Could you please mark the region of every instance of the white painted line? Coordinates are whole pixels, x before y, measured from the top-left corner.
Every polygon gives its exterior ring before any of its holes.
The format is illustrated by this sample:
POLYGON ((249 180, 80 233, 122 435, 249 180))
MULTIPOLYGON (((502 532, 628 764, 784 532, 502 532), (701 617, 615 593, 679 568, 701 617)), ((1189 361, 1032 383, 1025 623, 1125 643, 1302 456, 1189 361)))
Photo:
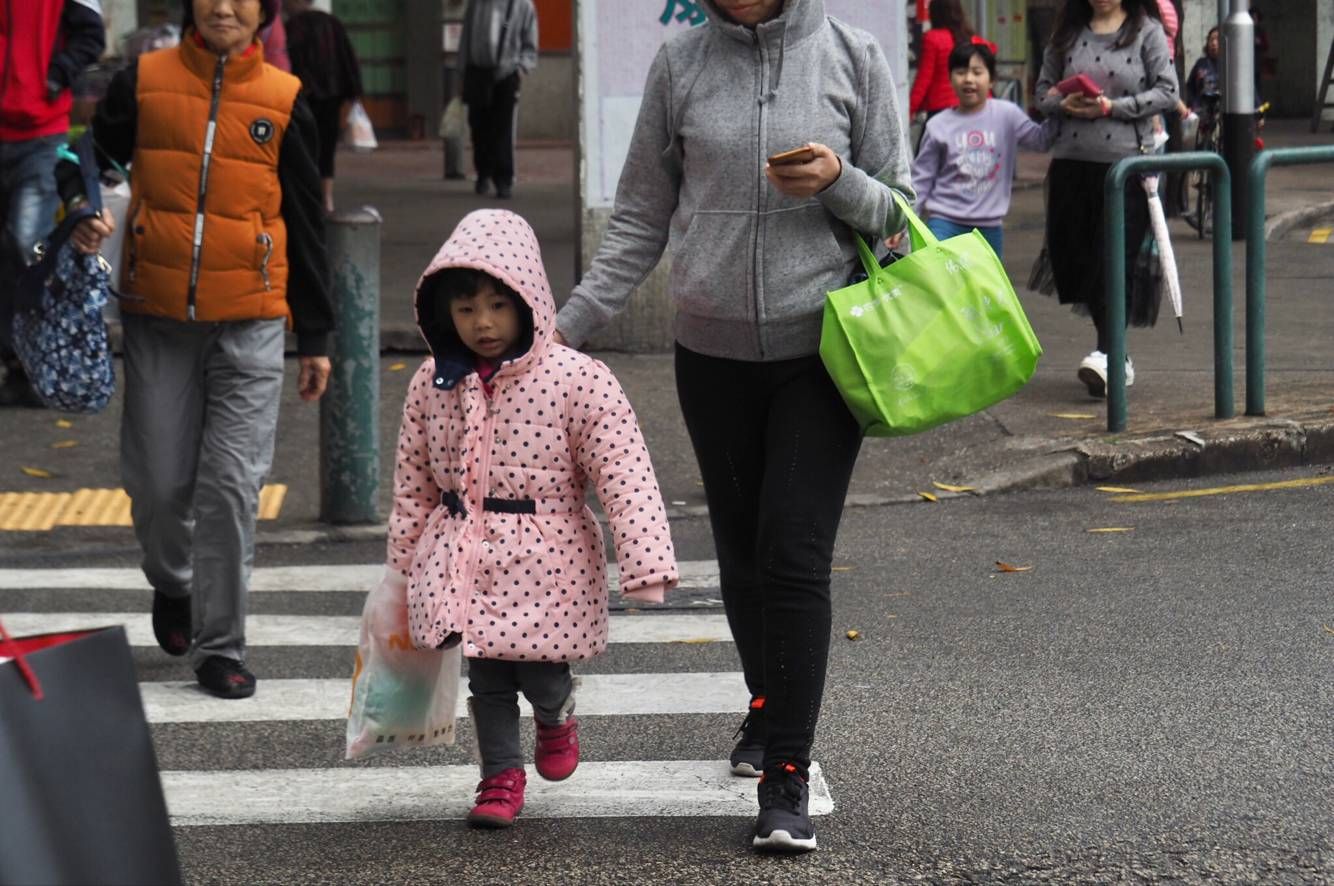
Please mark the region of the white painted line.
MULTIPOLYGON (((380 579, 384 569, 381 564, 258 567, 253 573, 251 587, 252 592, 368 592, 380 579)), ((151 590, 139 568, 89 568, 85 569, 0 569, 0 590, 33 589, 151 590)), ((717 561, 685 561, 679 564, 682 589, 711 589, 719 586, 717 561)), ((617 566, 609 564, 609 581, 613 595, 619 590, 617 566)))
MULTIPOLYGON (((196 826, 462 820, 471 807, 478 778, 476 766, 230 771, 164 771, 160 775, 174 826, 196 826)), ((754 816, 757 810, 755 779, 733 777, 726 761, 650 761, 582 762, 570 779, 557 783, 545 782, 529 767, 522 819, 556 818, 754 816)), ((811 764, 809 813, 827 816, 835 805, 818 763, 811 764)))
MULTIPOLYGON (((214 723, 340 720, 347 718, 351 688, 350 679, 260 679, 253 698, 224 703, 207 694, 194 682, 139 683, 149 723, 214 723)), ((750 700, 740 672, 689 672, 658 674, 602 674, 580 675, 576 713, 585 716, 741 713, 750 700)), ((457 717, 466 717, 467 681, 461 679, 457 717)), ((522 697, 520 704, 523 716, 531 715, 531 709, 522 697)))
MULTIPOLYGON (((358 643, 360 616, 250 615, 246 621, 247 644, 252 647, 277 646, 354 646, 358 643)), ((730 642, 731 638, 724 615, 682 614, 642 614, 638 615, 611 615, 610 643, 693 643, 730 642)), ((4 615, 5 628, 13 636, 92 629, 124 624, 132 647, 156 647, 149 613, 114 613, 8 613, 4 615)))

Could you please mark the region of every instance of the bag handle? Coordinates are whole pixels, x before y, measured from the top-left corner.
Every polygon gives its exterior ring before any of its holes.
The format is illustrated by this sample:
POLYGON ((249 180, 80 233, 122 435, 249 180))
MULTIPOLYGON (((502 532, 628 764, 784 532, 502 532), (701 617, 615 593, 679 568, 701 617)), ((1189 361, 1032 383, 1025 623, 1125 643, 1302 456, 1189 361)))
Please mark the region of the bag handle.
POLYGON ((41 685, 35 673, 26 660, 25 654, 19 645, 12 638, 0 621, 0 651, 4 651, 8 657, 12 658, 21 675, 30 688, 35 700, 39 701, 44 698, 44 693, 41 685))
MULTIPOLYGON (((910 241, 914 251, 936 245, 938 240, 931 232, 925 223, 913 210, 901 193, 896 190, 891 190, 895 201, 904 214, 910 234, 910 241)), ((865 242, 865 238, 854 229, 854 237, 862 264, 869 280, 875 278, 883 269, 872 248, 865 242)))
POLYGON ((938 240, 923 220, 917 215, 904 197, 897 191, 892 191, 894 198, 904 214, 909 232, 911 245, 913 250, 923 249, 937 245, 938 240))

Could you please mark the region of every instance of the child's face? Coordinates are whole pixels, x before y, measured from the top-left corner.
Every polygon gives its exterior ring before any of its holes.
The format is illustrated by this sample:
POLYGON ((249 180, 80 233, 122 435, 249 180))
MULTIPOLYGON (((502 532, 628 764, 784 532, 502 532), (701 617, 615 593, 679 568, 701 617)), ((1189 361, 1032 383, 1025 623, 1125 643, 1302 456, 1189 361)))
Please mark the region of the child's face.
POLYGON ((992 84, 990 73, 981 57, 974 55, 970 58, 968 67, 952 69, 950 73, 952 87, 959 99, 961 107, 965 110, 973 110, 985 103, 990 92, 992 84))
POLYGON ((520 333, 520 321, 517 309, 511 299, 506 294, 497 291, 490 282, 484 282, 472 296, 453 299, 450 304, 450 313, 457 332, 464 345, 477 354, 491 360, 500 358, 513 347, 520 333))

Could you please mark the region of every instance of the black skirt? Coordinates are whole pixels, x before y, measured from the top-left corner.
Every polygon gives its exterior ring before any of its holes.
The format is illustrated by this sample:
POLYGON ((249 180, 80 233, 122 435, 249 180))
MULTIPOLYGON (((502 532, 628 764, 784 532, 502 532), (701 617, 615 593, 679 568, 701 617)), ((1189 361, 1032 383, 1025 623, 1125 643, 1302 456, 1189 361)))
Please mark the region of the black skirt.
MULTIPOLYGON (((1056 158, 1050 165, 1047 183, 1047 204, 1046 245, 1059 301, 1098 318, 1105 316, 1103 186, 1110 164, 1056 158)), ((1125 185, 1125 245, 1127 322, 1137 326, 1151 326, 1156 322, 1161 288, 1136 269, 1142 250, 1150 248, 1145 239, 1150 230, 1147 198, 1140 176, 1131 176, 1125 185)))

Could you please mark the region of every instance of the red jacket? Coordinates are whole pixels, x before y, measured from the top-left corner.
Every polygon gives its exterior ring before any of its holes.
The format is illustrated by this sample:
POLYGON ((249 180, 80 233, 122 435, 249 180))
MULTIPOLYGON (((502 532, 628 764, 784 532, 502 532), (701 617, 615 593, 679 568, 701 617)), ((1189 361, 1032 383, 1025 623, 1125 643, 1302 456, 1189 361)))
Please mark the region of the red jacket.
POLYGON ((947 29, 939 28, 928 31, 923 38, 922 53, 910 95, 910 114, 914 115, 921 111, 933 112, 957 106, 960 102, 951 85, 948 60, 955 44, 954 34, 947 29))
POLYGON ((22 141, 66 132, 72 101, 70 88, 86 66, 97 60, 105 46, 105 33, 97 0, 0 0, 0 141, 22 141))

